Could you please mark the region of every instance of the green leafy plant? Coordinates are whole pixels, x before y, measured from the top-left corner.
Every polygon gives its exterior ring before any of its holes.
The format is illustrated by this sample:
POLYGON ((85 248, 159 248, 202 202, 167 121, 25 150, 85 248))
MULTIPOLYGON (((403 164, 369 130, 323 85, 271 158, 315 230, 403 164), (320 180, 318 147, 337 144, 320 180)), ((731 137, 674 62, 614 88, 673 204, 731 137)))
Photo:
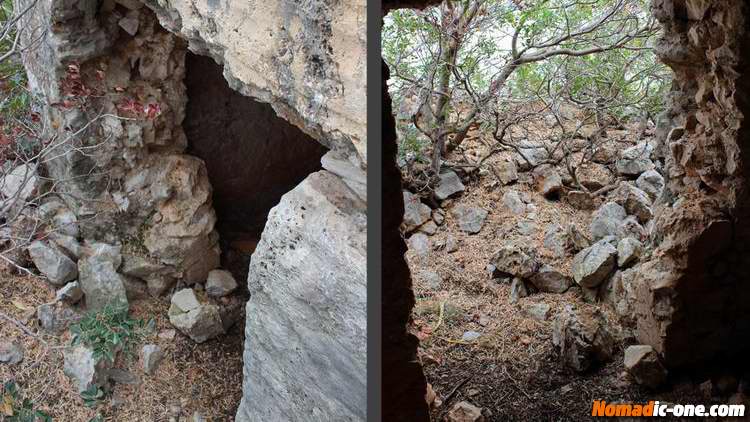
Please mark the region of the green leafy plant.
POLYGON ((0 394, 0 414, 5 422, 52 422, 53 420, 48 414, 40 410, 34 408, 33 402, 29 399, 22 396, 15 382, 11 380, 5 383, 0 394))
POLYGON ((81 393, 81 397, 82 397, 84 401, 84 405, 91 408, 95 407, 104 397, 104 392, 98 385, 92 384, 89 388, 81 393))
POLYGON ((121 351, 126 354, 130 354, 132 345, 142 337, 144 324, 143 320, 131 318, 128 314, 127 309, 115 304, 108 304, 102 310, 89 312, 76 324, 71 327, 73 345, 84 345, 93 349, 94 358, 98 360, 103 358, 114 363, 116 352, 121 351))

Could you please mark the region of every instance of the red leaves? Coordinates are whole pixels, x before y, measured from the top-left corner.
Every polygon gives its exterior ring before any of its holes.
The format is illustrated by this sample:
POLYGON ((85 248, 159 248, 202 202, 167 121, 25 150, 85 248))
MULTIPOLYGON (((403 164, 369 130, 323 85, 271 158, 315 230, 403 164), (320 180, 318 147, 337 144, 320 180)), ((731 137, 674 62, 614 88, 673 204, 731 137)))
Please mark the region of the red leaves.
POLYGON ((157 103, 153 104, 149 104, 146 109, 147 119, 151 120, 155 119, 161 112, 160 105, 157 103))
POLYGON ((154 120, 161 113, 161 109, 159 103, 150 103, 145 106, 135 99, 130 97, 125 97, 121 101, 116 107, 122 112, 128 113, 132 116, 139 118, 145 118, 149 120, 154 120))

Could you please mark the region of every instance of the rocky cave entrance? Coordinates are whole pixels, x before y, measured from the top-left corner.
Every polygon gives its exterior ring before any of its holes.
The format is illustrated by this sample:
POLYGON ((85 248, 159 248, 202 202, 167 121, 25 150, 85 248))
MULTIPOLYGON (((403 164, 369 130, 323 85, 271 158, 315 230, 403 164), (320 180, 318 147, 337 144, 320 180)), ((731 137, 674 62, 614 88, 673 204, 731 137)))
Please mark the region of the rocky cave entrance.
POLYGON ((188 154, 201 158, 206 164, 209 179, 213 189, 213 204, 218 219, 216 227, 220 235, 222 255, 221 264, 239 280, 246 280, 250 257, 256 247, 264 228, 269 210, 277 204, 282 196, 292 189, 311 173, 321 169, 321 158, 327 150, 320 143, 277 115, 269 104, 259 102, 232 89, 223 76, 223 67, 209 57, 188 53, 186 55, 186 84, 188 100, 183 128, 188 140, 188 154))

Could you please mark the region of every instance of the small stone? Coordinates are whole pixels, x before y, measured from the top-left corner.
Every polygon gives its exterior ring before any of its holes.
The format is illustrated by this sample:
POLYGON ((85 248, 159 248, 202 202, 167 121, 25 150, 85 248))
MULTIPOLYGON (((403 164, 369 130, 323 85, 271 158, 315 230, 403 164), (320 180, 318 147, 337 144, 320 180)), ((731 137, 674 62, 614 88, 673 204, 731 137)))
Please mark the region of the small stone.
POLYGON ((575 169, 578 182, 590 191, 595 191, 612 183, 613 176, 606 166, 595 162, 583 162, 575 169))
POLYGON ((170 341, 174 339, 176 335, 176 330, 172 329, 166 329, 168 330, 163 330, 158 334, 158 338, 159 338, 163 340, 168 340, 170 341))
POLYGON ((590 193, 582 191, 570 191, 565 195, 566 200, 570 206, 576 209, 581 210, 590 210, 594 208, 594 199, 590 193))
POLYGON ((548 265, 544 265, 539 271, 530 277, 529 281, 541 292, 552 293, 563 293, 569 289, 574 283, 570 277, 564 275, 548 265))
POLYGON ((128 385, 139 385, 141 382, 139 378, 134 374, 126 370, 117 368, 110 368, 107 372, 108 379, 113 382, 117 384, 128 385))
POLYGON ((207 295, 214 297, 222 297, 227 295, 234 291, 238 286, 234 277, 229 271, 216 269, 209 272, 208 275, 205 288, 207 295))
POLYGON ((5 339, 0 339, 0 364, 15 365, 23 361, 25 353, 22 345, 5 339))
POLYGON ((128 16, 119 20, 118 25, 130 35, 133 36, 137 33, 139 25, 139 21, 137 17, 128 16))
POLYGON ((521 199, 517 191, 513 190, 509 190, 503 195, 502 200, 504 207, 508 209, 511 213, 516 215, 520 215, 524 213, 526 209, 526 207, 524 203, 521 199))
POLYGON ((408 191, 403 191, 404 210, 403 227, 404 232, 408 233, 414 230, 426 222, 430 218, 431 212, 430 207, 422 203, 419 197, 408 191))
POLYGON ((34 241, 28 246, 28 251, 34 264, 45 277, 54 285, 63 285, 68 282, 75 280, 78 275, 78 269, 76 263, 72 261, 69 257, 54 245, 41 241, 34 241))
POLYGON ((82 299, 84 294, 77 280, 67 284, 56 292, 56 300, 61 301, 65 301, 70 304, 74 304, 78 302, 82 299))
POLYGON ((584 235, 583 231, 571 222, 568 226, 566 231, 568 244, 566 245, 568 249, 571 249, 572 251, 577 252, 590 246, 590 242, 588 238, 584 235))
POLYGON ((219 309, 216 305, 199 303, 192 289, 184 289, 172 296, 171 305, 168 314, 170 323, 197 343, 202 343, 208 340, 224 333, 224 329, 221 318, 219 309))
POLYGON ((423 233, 429 236, 430 236, 434 235, 437 231, 438 227, 436 223, 431 220, 420 226, 418 230, 423 233))
POLYGON ((442 284, 442 277, 436 272, 428 270, 424 270, 420 272, 420 277, 423 281, 425 286, 430 290, 435 291, 440 289, 442 284))
POLYGON ((516 165, 513 161, 504 160, 497 164, 496 169, 496 173, 501 182, 505 185, 512 183, 518 180, 518 177, 516 165))
POLYGON ((194 290, 189 288, 187 289, 183 289, 177 292, 172 296, 171 300, 171 304, 177 307, 182 312, 188 312, 195 309, 199 308, 201 306, 195 295, 194 290))
POLYGON ((562 364, 578 372, 583 372, 594 366, 605 362, 611 359, 615 346, 615 339, 607 322, 600 312, 578 312, 568 305, 563 311, 558 313, 554 321, 552 339, 553 345, 557 347, 562 364))
POLYGON ((458 249, 458 242, 455 238, 455 237, 449 234, 446 238, 445 249, 448 253, 452 253, 457 251, 458 249))
POLYGON ((537 189, 546 199, 558 199, 563 188, 563 184, 562 179, 558 171, 550 165, 542 165, 535 168, 533 173, 537 189))
POLYGON ((63 372, 71 379, 79 393, 83 392, 95 385, 100 388, 105 388, 108 384, 108 371, 110 364, 109 359, 95 359, 93 349, 81 345, 68 348, 63 352, 64 358, 63 372))
POLYGON ((481 230, 488 215, 487 211, 481 208, 464 206, 465 205, 458 205, 453 208, 452 213, 458 224, 460 230, 472 234, 476 234, 481 230))
POLYGON ((524 236, 529 236, 533 235, 536 231, 537 227, 536 223, 533 222, 526 219, 521 219, 523 220, 518 221, 516 226, 519 233, 524 236))
POLYGON ((526 305, 525 305, 523 309, 524 313, 533 319, 540 321, 546 321, 549 317, 551 310, 550 305, 545 303, 531 303, 526 305))
POLYGON ((631 237, 627 237, 620 240, 617 245, 618 266, 622 268, 638 260, 640 256, 642 248, 641 242, 631 237))
POLYGON ((481 409, 465 401, 461 401, 452 407, 446 417, 447 422, 484 422, 485 420, 481 409))
POLYGON ((43 304, 37 307, 37 320, 38 318, 42 330, 52 333, 58 333, 63 331, 69 327, 70 325, 78 321, 80 317, 74 310, 66 306, 59 306, 62 304, 58 303, 43 304))
POLYGON ((430 241, 427 235, 423 233, 414 233, 408 240, 408 244, 409 250, 414 252, 418 256, 423 257, 423 258, 428 256, 430 249, 430 241))
POLYGON ((518 302, 519 299, 528 296, 528 291, 524 282, 520 279, 516 277, 511 282, 509 298, 509 302, 513 304, 518 302))
POLYGON ((39 193, 41 182, 37 174, 35 165, 29 164, 25 164, 16 167, 4 176, 0 181, 0 192, 6 198, 13 198, 20 203, 24 203, 31 200, 33 195, 39 193))
POLYGON ((615 166, 618 173, 622 175, 631 176, 638 176, 646 171, 654 169, 654 163, 651 161, 650 156, 653 149, 652 146, 647 143, 642 143, 623 150, 620 158, 616 160, 615 166))
POLYGON ((197 411, 192 415, 191 422, 207 422, 207 419, 203 417, 201 413, 197 411))
POLYGON ((162 350, 158 345, 149 344, 142 347, 142 364, 144 372, 149 375, 153 375, 155 373, 164 357, 164 354, 162 350))
POLYGON ((651 208, 651 201, 645 192, 627 182, 622 182, 619 187, 615 195, 617 199, 617 202, 621 204, 629 215, 633 215, 637 217, 640 223, 647 223, 653 216, 653 212, 651 208))
POLYGON ((649 345, 634 345, 626 348, 624 354, 624 362, 625 368, 634 380, 639 384, 647 386, 651 388, 655 388, 662 384, 667 378, 667 372, 653 347, 649 345))
POLYGON ((80 275, 79 282, 86 298, 86 306, 90 309, 98 310, 103 308, 107 305, 128 308, 127 292, 123 275, 116 272, 122 262, 121 250, 120 246, 109 245, 104 243, 94 243, 85 248, 84 256, 78 262, 80 275))
POLYGON ((568 242, 566 232, 558 223, 552 223, 546 229, 544 237, 544 247, 552 252, 554 256, 560 258, 565 256, 568 242))
POLYGON ((603 282, 615 269, 617 249, 606 240, 602 240, 581 251, 575 255, 572 264, 572 271, 574 280, 583 287, 594 288, 603 282))
POLYGON ((504 246, 497 251, 489 262, 496 267, 496 276, 512 276, 527 279, 531 278, 541 267, 541 263, 518 248, 513 246, 504 246))
POLYGON ((609 235, 616 235, 619 227, 621 223, 627 216, 625 209, 620 205, 614 202, 608 202, 604 204, 592 214, 592 219, 589 229, 595 241, 609 235))
POLYGON ((477 339, 481 336, 481 333, 474 331, 466 331, 462 336, 461 340, 465 342, 471 342, 477 339))
POLYGON ((432 213, 432 220, 439 226, 443 224, 445 217, 445 211, 441 209, 434 209, 432 213))
POLYGON ((439 180, 434 191, 435 197, 439 200, 444 200, 457 193, 463 192, 465 188, 457 174, 451 170, 444 170, 439 175, 439 180))
POLYGON ((636 186, 646 193, 653 202, 661 196, 665 186, 665 181, 662 175, 655 170, 650 170, 641 174, 636 181, 636 186))

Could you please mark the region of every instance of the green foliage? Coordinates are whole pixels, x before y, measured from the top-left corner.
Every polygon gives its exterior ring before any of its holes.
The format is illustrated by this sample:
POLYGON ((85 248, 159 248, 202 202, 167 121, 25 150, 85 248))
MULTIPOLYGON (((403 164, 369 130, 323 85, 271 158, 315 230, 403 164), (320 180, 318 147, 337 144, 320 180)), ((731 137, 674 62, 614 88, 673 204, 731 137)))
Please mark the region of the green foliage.
MULTIPOLYGON (((454 0, 450 8, 445 4, 423 10, 402 9, 391 12, 385 17, 382 35, 383 56, 391 72, 389 87, 396 111, 415 85, 434 90, 443 64, 438 62, 442 49, 451 35, 440 31, 451 10, 466 10, 472 2, 481 4, 480 11, 462 38, 455 68, 447 91, 450 98, 446 122, 460 121, 459 111, 473 93, 481 96, 505 69, 513 69, 502 89, 492 95, 501 108, 503 102, 536 101, 573 103, 579 107, 592 109, 604 102, 605 112, 621 119, 640 115, 647 110, 653 117, 662 110, 664 97, 670 86, 671 72, 658 61, 651 47, 657 34, 647 0, 594 0, 578 1, 526 0, 521 2, 502 0, 454 0), (512 38, 517 32, 516 53, 525 57, 552 50, 580 52, 615 45, 612 49, 584 55, 554 54, 539 60, 531 60, 516 67, 510 65, 514 59, 512 38), (637 34, 624 45, 619 44, 624 34, 637 34), (609 16, 604 13, 611 10, 616 11, 609 16), (597 26, 602 16, 608 17, 597 26), (614 7, 624 1, 622 8, 614 7)), ((405 147, 414 147, 415 143, 407 140, 401 144, 405 147)), ((445 94, 433 91, 433 100, 445 94)))
POLYGON ((400 125, 399 128, 400 133, 398 154, 400 159, 404 160, 412 156, 416 162, 429 162, 426 153, 427 149, 431 142, 421 134, 413 125, 409 124, 410 125, 400 125))
POLYGON ((129 316, 126 308, 108 303, 102 310, 88 312, 80 322, 70 327, 73 334, 72 345, 81 344, 92 348, 96 360, 104 358, 113 363, 118 350, 128 355, 131 351, 132 345, 141 339, 144 334, 143 329, 144 323, 141 319, 136 320, 129 316))
POLYGON ((84 401, 84 405, 91 408, 95 407, 103 399, 105 395, 103 390, 97 385, 93 384, 86 390, 81 393, 81 396, 84 401))
POLYGON ((0 413, 4 418, 3 420, 7 422, 52 422, 53 420, 49 415, 42 411, 34 408, 34 404, 30 399, 22 397, 15 382, 11 380, 5 383, 0 394, 0 413))

